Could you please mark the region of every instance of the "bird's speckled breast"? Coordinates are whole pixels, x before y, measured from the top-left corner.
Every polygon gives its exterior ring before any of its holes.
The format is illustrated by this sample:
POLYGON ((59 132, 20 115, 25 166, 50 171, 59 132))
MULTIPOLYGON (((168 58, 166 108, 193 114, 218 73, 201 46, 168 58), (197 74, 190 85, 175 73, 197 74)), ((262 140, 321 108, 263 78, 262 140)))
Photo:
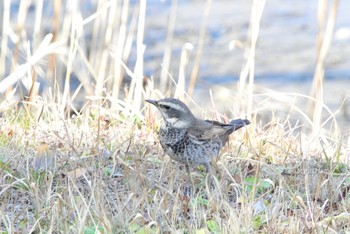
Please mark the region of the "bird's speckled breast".
POLYGON ((188 135, 186 129, 178 129, 170 127, 163 123, 160 129, 159 134, 159 140, 163 148, 168 155, 173 159, 181 163, 198 165, 199 164, 204 164, 211 161, 213 157, 217 156, 222 145, 220 139, 215 139, 203 141, 199 141, 193 138, 188 135))

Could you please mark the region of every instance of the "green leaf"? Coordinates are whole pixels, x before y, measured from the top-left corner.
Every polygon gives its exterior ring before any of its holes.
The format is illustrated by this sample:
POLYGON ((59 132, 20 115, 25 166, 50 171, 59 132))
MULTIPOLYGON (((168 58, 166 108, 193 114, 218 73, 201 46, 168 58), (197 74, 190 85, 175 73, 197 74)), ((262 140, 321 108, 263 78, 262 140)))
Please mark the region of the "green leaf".
POLYGON ((162 163, 162 161, 158 158, 160 157, 154 156, 149 156, 151 157, 147 157, 147 162, 153 163, 154 164, 158 164, 158 165, 162 163))
POLYGON ((113 172, 112 168, 108 167, 105 167, 103 170, 104 177, 105 176, 111 176, 109 175, 113 174, 113 172))
POLYGON ((104 229, 101 227, 100 226, 97 230, 96 227, 85 227, 84 230, 84 234, 92 234, 99 233, 97 234, 104 233, 105 233, 104 229))
POLYGON ((216 234, 221 233, 220 229, 216 222, 213 220, 208 220, 207 222, 207 226, 209 230, 211 233, 215 233, 216 234))
POLYGON ((273 187, 273 182, 271 180, 265 179, 259 182, 259 187, 266 189, 274 188, 273 187))
POLYGON ((204 229, 199 229, 194 232, 197 234, 206 234, 206 230, 204 229))
POLYGON ((337 174, 339 174, 344 172, 348 169, 347 168, 346 164, 342 163, 337 163, 336 167, 335 167, 333 172, 337 174))
POLYGON ((136 234, 151 234, 156 233, 156 228, 154 227, 145 226, 143 227, 136 232, 136 234))
POLYGON ((252 221, 252 227, 256 230, 260 229, 260 228, 263 224, 263 222, 261 220, 261 216, 259 215, 260 216, 256 216, 252 221))
POLYGON ((95 228, 93 227, 85 227, 84 232, 84 234, 95 234, 95 228))
POLYGON ((137 231, 141 228, 139 224, 138 226, 138 224, 133 222, 134 223, 130 223, 129 226, 129 231, 133 233, 137 231))
POLYGON ((265 190, 273 188, 273 183, 270 179, 266 179, 262 180, 258 178, 256 182, 256 180, 255 177, 248 177, 245 179, 246 185, 246 192, 249 193, 253 190, 253 189, 255 185, 256 191, 261 192, 265 192, 265 190))
POLYGON ((209 205, 209 201, 205 198, 204 199, 202 195, 200 196, 198 196, 195 201, 195 205, 200 204, 207 206, 209 205))

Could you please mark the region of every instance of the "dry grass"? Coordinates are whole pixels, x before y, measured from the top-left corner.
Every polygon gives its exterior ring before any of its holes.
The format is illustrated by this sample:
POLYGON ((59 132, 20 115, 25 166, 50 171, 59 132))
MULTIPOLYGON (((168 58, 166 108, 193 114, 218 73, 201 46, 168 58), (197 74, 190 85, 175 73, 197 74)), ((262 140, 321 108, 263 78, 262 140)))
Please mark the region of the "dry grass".
POLYGON ((299 127, 274 119, 264 127, 252 127, 236 133, 217 161, 217 170, 212 178, 197 168, 193 174, 196 188, 191 187, 185 168, 166 157, 157 142, 155 131, 147 126, 144 119, 134 118, 123 118, 112 109, 89 105, 83 110, 83 114, 73 119, 61 119, 57 114, 59 108, 51 103, 45 103, 45 109, 39 123, 32 119, 23 111, 10 113, 11 109, 3 113, 0 132, 1 146, 1 228, 7 232, 51 231, 80 232, 99 231, 103 233, 128 232, 184 232, 207 231, 219 233, 260 231, 269 233, 324 232, 349 230, 350 182, 347 154, 348 149, 341 139, 323 138, 319 147, 314 147, 311 139, 300 131, 299 127))
MULTIPOLYGON (((258 39, 260 18, 266 1, 254 1, 248 40, 247 61, 242 70, 239 88, 236 98, 239 108, 229 111, 229 117, 247 114, 252 121, 250 126, 234 134, 216 161, 216 171, 211 177, 198 168, 193 169, 194 187, 190 183, 185 169, 164 154, 158 143, 156 132, 159 125, 154 109, 143 105, 143 99, 174 94, 187 100, 191 98, 185 91, 185 75, 174 80, 167 72, 176 15, 171 16, 160 85, 143 76, 143 34, 145 22, 145 1, 133 7, 126 1, 100 1, 95 13, 82 20, 80 8, 69 0, 62 7, 55 1, 51 34, 45 36, 41 28, 42 1, 35 4, 36 14, 34 30, 25 24, 27 1, 20 1, 21 8, 17 21, 11 25, 8 5, 4 3, 3 28, 16 27, 21 33, 3 33, 1 38, 0 73, 2 78, 0 84, 0 233, 7 233, 162 233, 302 233, 306 232, 329 233, 350 232, 350 174, 349 163, 350 143, 349 136, 341 134, 333 113, 323 104, 322 96, 307 97, 298 94, 268 93, 257 95, 254 90, 254 51, 258 39), (298 98, 316 104, 318 109, 310 116, 292 101, 298 98), (133 69, 127 66, 132 46, 135 41, 137 59, 133 69), (8 39, 13 41, 12 62, 9 61, 8 39), (36 33, 35 41, 24 33, 31 30, 36 33), (70 81, 74 76, 78 82, 77 88, 70 81), (39 88, 45 84, 45 88, 41 92, 39 88)), ((206 24, 205 19, 199 35, 196 62, 192 72, 190 92, 195 87, 206 24)), ((324 57, 330 44, 329 36, 336 13, 334 8, 325 35, 322 53, 324 57)), ((183 46, 183 60, 179 70, 184 71, 189 59, 187 53, 190 43, 183 46)), ((229 118, 208 107, 206 117, 229 118)), ((314 88, 322 93, 322 76, 317 75, 314 88)), ((205 14, 206 18, 212 1, 208 0, 205 14)), ((173 1, 173 15, 178 1, 173 1)), ((318 67, 324 69, 320 58, 318 67)))

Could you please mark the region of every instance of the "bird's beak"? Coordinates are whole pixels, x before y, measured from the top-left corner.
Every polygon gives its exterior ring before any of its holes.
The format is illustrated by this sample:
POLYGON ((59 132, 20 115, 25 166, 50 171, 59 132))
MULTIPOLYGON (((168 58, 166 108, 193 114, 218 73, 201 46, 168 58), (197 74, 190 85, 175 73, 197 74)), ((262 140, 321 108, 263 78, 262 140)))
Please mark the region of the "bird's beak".
POLYGON ((152 100, 148 100, 150 99, 146 100, 145 101, 152 104, 156 106, 158 106, 158 101, 152 100))

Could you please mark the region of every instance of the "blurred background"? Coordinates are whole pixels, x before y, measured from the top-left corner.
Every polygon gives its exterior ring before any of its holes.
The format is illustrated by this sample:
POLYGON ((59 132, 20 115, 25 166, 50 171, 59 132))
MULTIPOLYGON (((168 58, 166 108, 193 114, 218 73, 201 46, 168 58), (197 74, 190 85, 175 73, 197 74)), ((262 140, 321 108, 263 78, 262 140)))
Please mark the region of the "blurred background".
POLYGON ((144 97, 160 98, 164 95, 193 100, 189 104, 196 107, 198 112, 208 109, 209 102, 214 109, 234 115, 246 114, 264 117, 264 110, 285 112, 288 116, 295 106, 309 117, 308 121, 319 126, 331 116, 346 132, 349 128, 350 116, 348 100, 350 85, 350 19, 348 15, 350 1, 258 0, 251 1, 223 0, 212 1, 160 0, 138 1, 132 0, 102 1, 90 1, 39 0, 35 1, 3 0, 0 5, 1 15, 0 92, 6 103, 17 103, 25 98, 32 101, 34 96, 45 97, 50 96, 53 100, 77 111, 88 101, 106 98, 112 108, 122 109, 131 104, 134 113, 142 109, 144 97))

